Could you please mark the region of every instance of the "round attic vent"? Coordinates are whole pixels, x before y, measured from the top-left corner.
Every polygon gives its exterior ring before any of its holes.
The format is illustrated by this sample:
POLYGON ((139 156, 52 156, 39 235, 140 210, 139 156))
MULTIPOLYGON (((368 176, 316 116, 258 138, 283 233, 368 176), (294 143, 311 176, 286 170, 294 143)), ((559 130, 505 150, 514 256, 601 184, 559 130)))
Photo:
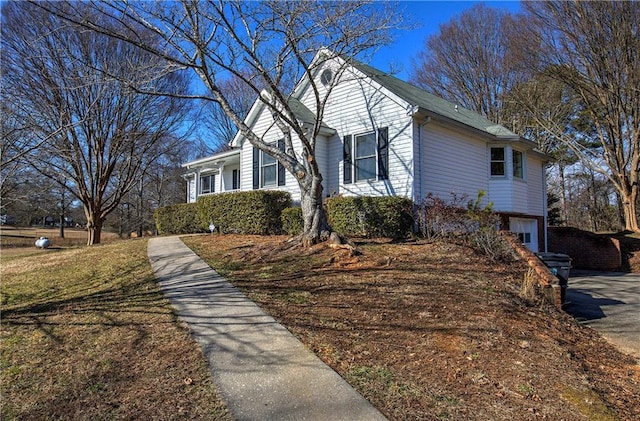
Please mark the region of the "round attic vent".
POLYGON ((331 70, 332 69, 325 69, 321 74, 320 79, 322 84, 325 86, 329 85, 332 82, 333 78, 333 74, 331 70))

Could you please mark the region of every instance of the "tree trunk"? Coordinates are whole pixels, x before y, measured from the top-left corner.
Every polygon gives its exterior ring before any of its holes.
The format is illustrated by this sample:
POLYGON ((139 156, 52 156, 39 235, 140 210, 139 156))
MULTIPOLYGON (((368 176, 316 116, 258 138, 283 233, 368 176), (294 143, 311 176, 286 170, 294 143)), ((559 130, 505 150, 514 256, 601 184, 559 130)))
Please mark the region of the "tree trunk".
POLYGON ((93 245, 101 243, 101 234, 103 222, 100 218, 95 215, 96 214, 91 213, 90 215, 87 215, 87 222, 88 238, 87 245, 93 245))
POLYGON ((59 230, 59 234, 60 238, 64 238, 65 236, 65 229, 64 231, 65 225, 65 221, 64 216, 62 213, 59 218, 59 225, 60 223, 59 230))
POLYGON ((635 185, 629 194, 621 194, 622 203, 622 207, 624 215, 625 231, 640 232, 640 228, 638 222, 638 207, 637 209, 638 201, 638 189, 635 185))
POLYGON ((567 203, 566 190, 565 169, 565 165, 561 163, 558 163, 558 169, 560 177, 561 189, 561 216, 562 220, 561 224, 564 226, 568 226, 568 218, 567 203))
POLYGON ((321 241, 327 241, 331 230, 328 224, 325 210, 323 206, 323 193, 322 180, 321 176, 314 176, 308 188, 300 181, 301 201, 301 205, 304 223, 302 236, 302 243, 305 248, 321 241))

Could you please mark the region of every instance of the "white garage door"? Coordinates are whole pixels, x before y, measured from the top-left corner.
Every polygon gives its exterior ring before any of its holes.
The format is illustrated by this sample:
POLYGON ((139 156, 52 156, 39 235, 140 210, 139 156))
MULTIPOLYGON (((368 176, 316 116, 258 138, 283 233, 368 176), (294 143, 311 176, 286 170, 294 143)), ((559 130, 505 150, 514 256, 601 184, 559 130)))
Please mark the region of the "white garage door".
POLYGON ((538 252, 538 229, 537 225, 538 221, 535 219, 509 217, 509 230, 518 236, 521 242, 525 244, 527 248, 534 252, 538 252))

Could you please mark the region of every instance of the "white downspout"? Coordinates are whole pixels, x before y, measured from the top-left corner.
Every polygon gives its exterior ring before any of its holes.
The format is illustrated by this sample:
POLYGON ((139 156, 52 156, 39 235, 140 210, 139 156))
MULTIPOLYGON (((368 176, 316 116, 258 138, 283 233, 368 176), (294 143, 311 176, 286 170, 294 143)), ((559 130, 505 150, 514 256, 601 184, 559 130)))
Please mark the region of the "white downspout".
POLYGON ((417 165, 418 171, 418 195, 416 198, 416 204, 424 198, 423 195, 422 163, 422 139, 421 135, 423 127, 431 121, 431 117, 426 117, 420 122, 418 122, 418 143, 417 164, 413 165, 417 165))

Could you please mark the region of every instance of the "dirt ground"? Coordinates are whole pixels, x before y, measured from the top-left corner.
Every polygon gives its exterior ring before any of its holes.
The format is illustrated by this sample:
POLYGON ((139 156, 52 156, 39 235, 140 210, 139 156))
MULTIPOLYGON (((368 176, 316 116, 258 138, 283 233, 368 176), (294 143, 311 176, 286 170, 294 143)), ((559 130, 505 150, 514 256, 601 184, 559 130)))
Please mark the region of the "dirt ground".
POLYGON ((527 284, 527 270, 523 263, 495 264, 466 248, 444 243, 365 241, 356 243, 363 254, 353 257, 345 250, 334 250, 321 245, 309 249, 291 248, 284 237, 230 236, 207 236, 185 237, 186 243, 284 325, 392 420, 472 419, 477 420, 629 420, 640 419, 640 367, 634 359, 621 353, 592 330, 579 324, 568 315, 538 299, 522 297, 523 285, 527 284))

